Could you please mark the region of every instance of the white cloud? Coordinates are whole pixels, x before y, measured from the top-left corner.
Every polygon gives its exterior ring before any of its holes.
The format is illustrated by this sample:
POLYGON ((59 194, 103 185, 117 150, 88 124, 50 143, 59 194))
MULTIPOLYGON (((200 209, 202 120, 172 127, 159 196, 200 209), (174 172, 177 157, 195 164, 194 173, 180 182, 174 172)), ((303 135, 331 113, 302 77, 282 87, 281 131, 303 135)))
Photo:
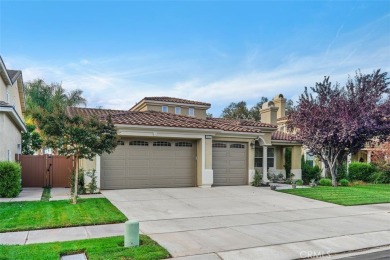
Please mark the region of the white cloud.
MULTIPOLYGON (((212 64, 203 65, 204 60, 182 57, 178 54, 168 53, 126 54, 116 57, 79 58, 78 61, 61 64, 50 61, 35 61, 17 57, 4 57, 10 68, 21 68, 26 81, 41 77, 48 82, 61 82, 67 90, 78 88, 83 89, 91 107, 102 106, 106 108, 128 109, 145 96, 172 96, 209 102, 213 104, 212 113, 219 115, 223 107, 234 101, 247 100, 249 104, 254 104, 261 96, 272 97, 280 92, 296 101, 305 86, 311 86, 316 82, 322 80, 324 75, 330 75, 333 81, 345 81, 348 74, 353 75, 355 70, 359 68, 366 73, 371 73, 374 69, 381 68, 385 71, 390 71, 390 57, 389 34, 381 35, 371 30, 378 21, 386 23, 389 19, 389 15, 367 26, 354 32, 346 32, 341 25, 335 36, 322 52, 302 56, 295 53, 285 53, 284 60, 280 66, 257 69, 252 66, 256 61, 264 58, 264 53, 260 54, 257 46, 247 50, 241 57, 232 60, 239 60, 240 67, 231 74, 232 68, 237 68, 237 64, 227 64, 211 70, 212 64), (220 77, 215 75, 225 75, 220 77)), ((216 56, 224 59, 233 55, 213 49, 216 56)), ((211 60, 217 60, 213 56, 211 60)))

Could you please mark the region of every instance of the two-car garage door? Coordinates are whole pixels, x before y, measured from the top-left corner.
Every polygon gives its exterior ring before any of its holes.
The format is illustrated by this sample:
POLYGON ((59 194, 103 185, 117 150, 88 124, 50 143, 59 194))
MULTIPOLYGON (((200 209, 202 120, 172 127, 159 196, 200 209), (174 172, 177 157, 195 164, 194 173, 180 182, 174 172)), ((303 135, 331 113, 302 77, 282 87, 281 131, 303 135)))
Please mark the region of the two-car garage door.
POLYGON ((110 154, 104 154, 101 158, 101 185, 102 189, 147 188, 160 187, 188 187, 196 185, 196 145, 195 141, 177 140, 122 140, 119 144, 114 152, 110 154))

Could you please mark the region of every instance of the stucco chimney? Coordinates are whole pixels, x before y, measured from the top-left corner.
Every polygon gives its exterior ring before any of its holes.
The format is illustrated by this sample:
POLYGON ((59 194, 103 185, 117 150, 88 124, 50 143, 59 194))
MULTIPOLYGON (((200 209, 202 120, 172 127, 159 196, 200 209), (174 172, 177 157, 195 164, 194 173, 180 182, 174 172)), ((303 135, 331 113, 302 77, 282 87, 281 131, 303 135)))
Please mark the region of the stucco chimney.
POLYGON ((284 117, 286 113, 286 100, 282 94, 279 94, 274 97, 273 101, 275 105, 275 107, 279 108, 277 112, 277 119, 284 117))
POLYGON ((268 101, 270 102, 266 102, 262 105, 262 109, 260 110, 261 118, 261 122, 264 123, 277 125, 277 113, 279 108, 277 107, 275 107, 275 103, 272 101, 268 101))

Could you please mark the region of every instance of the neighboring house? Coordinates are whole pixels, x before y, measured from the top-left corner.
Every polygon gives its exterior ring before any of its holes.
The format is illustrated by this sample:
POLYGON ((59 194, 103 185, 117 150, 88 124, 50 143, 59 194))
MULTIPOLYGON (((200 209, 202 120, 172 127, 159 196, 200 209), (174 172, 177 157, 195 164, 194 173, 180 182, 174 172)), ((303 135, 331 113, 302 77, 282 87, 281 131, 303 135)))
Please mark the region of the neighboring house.
POLYGON ((292 147, 292 171, 297 179, 301 178, 301 144, 293 140, 288 134, 277 130, 277 117, 285 113, 285 99, 280 94, 272 101, 266 103, 261 110, 262 122, 216 118, 206 118, 206 111, 212 106, 208 103, 168 97, 145 97, 128 111, 111 110, 87 108, 67 107, 67 113, 71 116, 79 115, 85 117, 95 115, 105 118, 109 113, 118 131, 119 138, 117 147, 113 153, 95 157, 94 161, 83 160, 80 165, 85 169, 96 169, 98 178, 98 186, 105 189, 143 188, 164 187, 189 187, 193 186, 206 187, 222 185, 247 185, 251 183, 256 169, 263 173, 263 181, 267 182, 267 171, 285 174, 283 150, 287 147, 292 147))
POLYGON ((0 161, 15 161, 15 155, 21 153, 21 132, 26 130, 23 120, 23 114, 25 111, 25 102, 23 92, 23 85, 22 72, 17 70, 7 70, 3 61, 0 56, 0 131, 0 161))

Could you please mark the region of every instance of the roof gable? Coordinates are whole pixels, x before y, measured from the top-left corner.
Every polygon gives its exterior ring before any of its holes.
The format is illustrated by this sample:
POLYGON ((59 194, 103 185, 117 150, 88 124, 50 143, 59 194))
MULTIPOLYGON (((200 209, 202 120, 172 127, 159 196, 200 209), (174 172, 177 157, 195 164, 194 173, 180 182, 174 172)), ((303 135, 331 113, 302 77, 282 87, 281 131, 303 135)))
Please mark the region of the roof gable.
POLYGON ((162 96, 158 97, 145 97, 140 101, 133 106, 130 110, 131 111, 137 110, 137 108, 141 107, 146 104, 160 104, 167 105, 171 104, 175 105, 194 106, 200 108, 207 109, 211 107, 211 104, 209 103, 196 101, 178 98, 162 96))

